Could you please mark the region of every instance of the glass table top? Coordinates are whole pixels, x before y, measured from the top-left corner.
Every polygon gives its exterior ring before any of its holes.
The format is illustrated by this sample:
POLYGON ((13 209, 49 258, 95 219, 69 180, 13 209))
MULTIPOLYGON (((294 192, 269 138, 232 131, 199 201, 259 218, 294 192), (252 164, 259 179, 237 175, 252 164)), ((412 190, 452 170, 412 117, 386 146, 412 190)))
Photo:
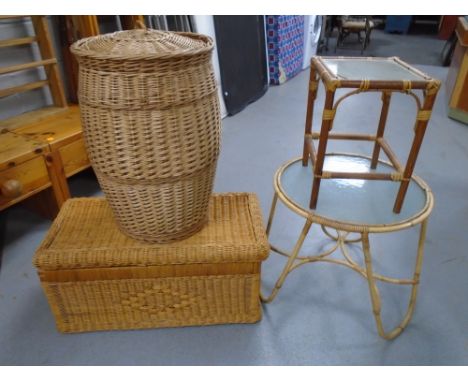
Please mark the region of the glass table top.
POLYGON ((427 79, 409 70, 392 59, 383 58, 370 60, 357 58, 349 59, 326 58, 322 57, 321 60, 331 73, 341 79, 352 80, 358 80, 367 79, 373 81, 400 81, 404 80, 415 81, 426 81, 427 79))
MULTIPOLYGON (((397 214, 392 212, 400 182, 356 179, 323 179, 320 186, 317 207, 313 212, 324 218, 351 224, 371 226, 397 224, 419 215, 425 210, 428 199, 428 194, 424 188, 413 179, 410 183, 401 212, 397 214)), ((288 199, 299 208, 309 213, 309 206, 313 177, 311 165, 303 168, 301 158, 284 167, 279 176, 280 187, 288 199)), ((370 159, 363 157, 340 154, 328 154, 325 158, 324 171, 376 172, 394 172, 393 167, 380 161, 376 170, 370 169, 370 159)))

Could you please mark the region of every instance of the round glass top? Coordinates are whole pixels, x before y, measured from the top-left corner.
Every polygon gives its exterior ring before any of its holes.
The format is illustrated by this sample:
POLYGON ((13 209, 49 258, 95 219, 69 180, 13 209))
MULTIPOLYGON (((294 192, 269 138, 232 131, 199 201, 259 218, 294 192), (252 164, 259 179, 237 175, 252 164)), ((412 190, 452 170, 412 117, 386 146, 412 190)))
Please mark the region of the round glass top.
MULTIPOLYGON (((322 179, 320 187, 317 206, 316 210, 309 210, 309 204, 311 195, 313 175, 310 162, 307 167, 302 166, 302 160, 299 158, 284 165, 277 173, 276 180, 280 196, 286 199, 306 214, 312 213, 325 219, 345 224, 364 226, 384 226, 401 224, 418 217, 432 207, 432 197, 429 189, 419 178, 413 178, 410 183, 400 214, 393 213, 393 208, 400 182, 375 180, 349 179, 322 179)), ((370 168, 370 159, 365 157, 345 154, 326 154, 323 171, 377 172, 390 173, 396 171, 389 163, 379 161, 376 171, 370 168)))

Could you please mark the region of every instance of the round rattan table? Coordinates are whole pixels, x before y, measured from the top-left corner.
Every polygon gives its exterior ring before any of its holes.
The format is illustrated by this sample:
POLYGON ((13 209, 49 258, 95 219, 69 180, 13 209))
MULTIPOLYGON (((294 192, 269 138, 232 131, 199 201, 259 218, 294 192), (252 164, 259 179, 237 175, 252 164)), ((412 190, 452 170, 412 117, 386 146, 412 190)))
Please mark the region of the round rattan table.
MULTIPOLYGON (((416 300, 423 257, 423 251, 428 219, 433 208, 433 197, 430 188, 417 176, 411 177, 405 204, 399 215, 392 212, 392 206, 395 190, 399 186, 393 182, 383 182, 360 179, 330 179, 322 185, 321 198, 315 210, 309 209, 310 188, 313 180, 313 174, 310 168, 302 166, 302 158, 296 158, 282 165, 277 171, 274 178, 274 194, 266 232, 269 236, 278 200, 295 213, 305 218, 305 223, 293 250, 289 253, 276 247, 270 242, 271 250, 289 259, 269 295, 261 294, 262 302, 269 303, 275 298, 289 273, 303 264, 320 261, 343 265, 355 271, 367 279, 373 311, 379 335, 386 339, 392 339, 398 336, 408 324, 412 317, 416 300), (373 271, 369 234, 377 234, 404 230, 420 224, 420 230, 415 269, 411 279, 401 279, 384 276, 373 271), (384 331, 381 316, 381 300, 376 281, 411 286, 411 295, 406 314, 400 324, 392 330, 384 331), (334 245, 324 253, 308 256, 299 256, 302 245, 313 224, 318 224, 326 236, 334 241, 334 245), (361 267, 349 254, 348 243, 361 243, 365 266, 361 267), (343 258, 329 257, 336 252, 340 252, 343 258), (354 233, 353 238, 349 237, 349 233, 354 233)), ((336 168, 345 169, 355 172, 369 172, 391 168, 392 164, 380 160, 376 169, 371 169, 371 158, 354 154, 331 153, 326 155, 324 167, 328 172, 336 168)))

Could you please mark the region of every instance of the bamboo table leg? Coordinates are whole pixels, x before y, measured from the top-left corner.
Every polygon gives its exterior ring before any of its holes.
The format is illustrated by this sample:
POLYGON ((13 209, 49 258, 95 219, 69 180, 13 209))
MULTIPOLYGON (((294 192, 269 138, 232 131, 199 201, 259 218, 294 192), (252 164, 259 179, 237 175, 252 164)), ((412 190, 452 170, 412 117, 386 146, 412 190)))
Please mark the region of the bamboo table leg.
POLYGON ((302 165, 306 167, 310 156, 313 164, 315 160, 315 154, 313 151, 313 142, 311 138, 312 130, 312 126, 314 106, 315 101, 317 93, 318 84, 318 80, 316 77, 316 73, 315 68, 311 64, 310 70, 309 87, 307 105, 307 109, 305 127, 304 143, 303 152, 302 165), (310 150, 309 145, 312 145, 310 150))
POLYGON ((272 205, 271 205, 269 217, 266 230, 267 238, 269 235, 270 231, 272 223, 272 222, 276 208, 278 197, 277 193, 275 192, 272 202, 272 205))
POLYGON ((378 332, 381 337, 388 340, 393 339, 399 335, 407 326, 413 315, 418 289, 423 257, 423 250, 427 227, 427 219, 421 223, 421 227, 416 262, 415 269, 412 281, 412 287, 411 294, 406 314, 400 324, 395 328, 389 332, 385 332, 381 318, 381 301, 372 267, 372 263, 368 233, 363 233, 362 236, 363 249, 366 268, 366 276, 368 283, 372 306, 378 332))
POLYGON ((315 159, 314 171, 314 175, 311 196, 309 208, 312 209, 316 208, 324 162, 329 133, 332 127, 334 117, 335 109, 333 109, 335 90, 327 90, 322 120, 321 130, 320 134, 316 160, 315 159))
POLYGON ((403 175, 403 179, 401 182, 395 202, 393 211, 398 214, 401 210, 413 171, 415 164, 425 133, 435 100, 437 94, 438 84, 436 84, 436 90, 427 91, 422 109, 418 111, 415 127, 415 136, 410 151, 405 167, 403 175))
POLYGON ((371 169, 376 169, 378 162, 379 155, 380 151, 380 146, 377 138, 382 138, 384 134, 389 108, 391 96, 391 92, 382 91, 382 106, 376 138, 376 142, 375 142, 372 156, 371 165, 371 169))

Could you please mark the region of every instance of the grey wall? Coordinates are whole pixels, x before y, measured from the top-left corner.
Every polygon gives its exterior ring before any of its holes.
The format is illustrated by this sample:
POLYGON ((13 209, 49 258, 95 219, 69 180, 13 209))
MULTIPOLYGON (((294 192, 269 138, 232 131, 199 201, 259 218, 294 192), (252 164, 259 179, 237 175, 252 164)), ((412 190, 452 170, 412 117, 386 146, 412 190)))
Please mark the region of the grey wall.
MULTIPOLYGON (((0 99, 0 120, 8 118, 16 115, 52 104, 52 101, 48 87, 42 88, 17 94, 0 99)), ((37 44, 33 44, 3 48, 0 49, 0 67, 24 63, 29 61, 42 59, 41 58, 37 44)), ((0 40, 12 38, 16 38, 34 35, 34 30, 30 18, 24 18, 22 19, 9 19, 0 21, 0 40)), ((47 79, 43 68, 35 68, 33 69, 8 74, 0 75, 0 89, 45 79, 47 79)), ((59 44, 59 32, 56 18, 48 16, 49 27, 53 42, 59 65, 62 81, 66 81, 63 70, 63 61, 59 44)), ((64 82, 65 91, 66 93, 66 82, 64 82)))

